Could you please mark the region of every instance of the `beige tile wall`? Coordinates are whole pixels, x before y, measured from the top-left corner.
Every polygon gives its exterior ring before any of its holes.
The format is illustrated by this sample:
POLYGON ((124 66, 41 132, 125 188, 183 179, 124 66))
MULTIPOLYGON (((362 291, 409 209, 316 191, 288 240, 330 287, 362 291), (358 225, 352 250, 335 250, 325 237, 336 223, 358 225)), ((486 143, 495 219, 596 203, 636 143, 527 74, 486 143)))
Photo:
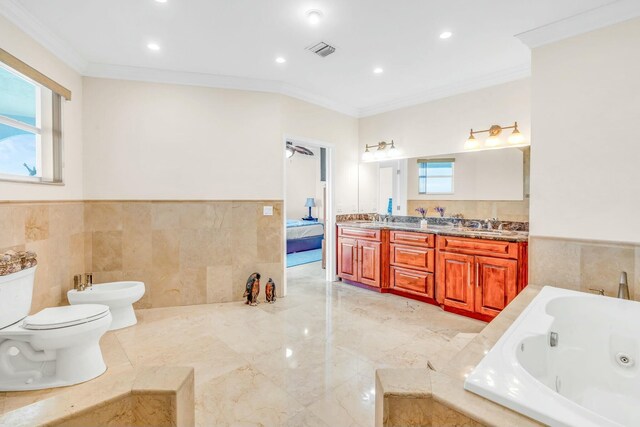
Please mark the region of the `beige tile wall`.
POLYGON ((38 264, 33 296, 32 311, 37 311, 45 307, 66 303, 66 292, 71 286, 73 275, 84 271, 84 240, 83 217, 84 207, 82 202, 17 202, 15 203, 0 203, 0 251, 11 249, 18 250, 30 250, 38 253, 38 264))
POLYGON ((148 291, 137 306, 142 308, 200 304, 241 300, 247 276, 256 271, 261 272, 265 281, 271 276, 281 292, 283 276, 283 222, 281 201, 223 201, 177 202, 118 201, 114 202, 87 202, 84 211, 85 229, 87 233, 88 260, 87 269, 93 272, 96 282, 123 280, 140 280, 145 282, 148 291), (274 207, 274 216, 263 216, 262 207, 267 204, 274 207))
POLYGON ((122 280, 140 280, 145 282, 147 290, 138 307, 157 307, 241 300, 246 278, 254 271, 261 272, 265 281, 271 276, 281 292, 283 277, 283 222, 281 201, 207 201, 185 202, 133 201, 79 202, 11 202, 0 204, 0 249, 33 250, 39 255, 32 311, 66 303, 66 291, 71 288, 73 274, 93 271, 95 282, 122 280), (273 205, 274 216, 262 216, 263 205, 273 205))
POLYGON ((529 283, 555 286, 577 290, 586 291, 590 288, 597 289, 604 289, 607 296, 617 296, 619 278, 621 271, 626 271, 628 275, 629 291, 632 299, 640 300, 640 245, 610 242, 582 241, 531 236, 529 246, 529 283))
POLYGON ((438 216, 437 212, 433 209, 437 206, 441 206, 446 208, 446 216, 454 214, 461 214, 468 219, 480 219, 497 218, 503 221, 529 222, 529 198, 521 201, 479 201, 435 200, 408 200, 407 208, 407 214, 411 216, 419 216, 415 209, 419 207, 428 208, 428 216, 438 216))

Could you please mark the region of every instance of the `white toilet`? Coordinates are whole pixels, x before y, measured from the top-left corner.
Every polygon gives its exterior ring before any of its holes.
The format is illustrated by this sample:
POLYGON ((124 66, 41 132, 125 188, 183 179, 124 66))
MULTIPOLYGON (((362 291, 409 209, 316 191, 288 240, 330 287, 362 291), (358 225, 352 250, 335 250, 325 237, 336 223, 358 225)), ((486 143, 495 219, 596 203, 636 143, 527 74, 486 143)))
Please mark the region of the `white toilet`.
POLYGON ((145 286, 143 282, 135 281, 122 281, 100 284, 96 284, 82 291, 74 290, 68 291, 67 296, 70 304, 103 304, 109 306, 112 316, 112 322, 110 330, 116 330, 137 324, 137 319, 133 307, 133 303, 137 302, 145 293, 145 286))
POLYGON ((28 316, 31 305, 36 266, 0 278, 0 392, 7 391, 34 390, 73 385, 93 379, 105 372, 106 368, 98 341, 109 328, 112 318, 108 306, 95 304, 47 308, 33 315, 28 316))

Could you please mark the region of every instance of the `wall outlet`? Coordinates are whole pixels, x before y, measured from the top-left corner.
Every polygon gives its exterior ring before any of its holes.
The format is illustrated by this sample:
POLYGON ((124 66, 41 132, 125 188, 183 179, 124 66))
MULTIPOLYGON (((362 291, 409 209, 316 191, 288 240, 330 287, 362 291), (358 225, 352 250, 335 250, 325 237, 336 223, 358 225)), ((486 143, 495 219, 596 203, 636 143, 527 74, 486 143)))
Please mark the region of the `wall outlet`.
POLYGON ((263 215, 266 216, 272 216, 273 214, 273 206, 263 206, 263 215))

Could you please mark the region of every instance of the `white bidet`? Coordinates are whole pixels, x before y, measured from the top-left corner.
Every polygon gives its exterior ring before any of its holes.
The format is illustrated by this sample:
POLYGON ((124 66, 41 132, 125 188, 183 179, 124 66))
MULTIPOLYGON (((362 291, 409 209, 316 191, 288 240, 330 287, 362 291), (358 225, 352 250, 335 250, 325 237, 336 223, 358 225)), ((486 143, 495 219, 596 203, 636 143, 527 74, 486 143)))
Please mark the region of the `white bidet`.
POLYGON ((132 305, 141 298, 145 292, 145 286, 143 282, 135 281, 123 281, 100 284, 94 284, 93 286, 82 291, 74 290, 68 291, 67 296, 70 304, 74 305, 81 304, 103 304, 109 306, 113 319, 110 330, 116 330, 137 324, 137 319, 132 305))

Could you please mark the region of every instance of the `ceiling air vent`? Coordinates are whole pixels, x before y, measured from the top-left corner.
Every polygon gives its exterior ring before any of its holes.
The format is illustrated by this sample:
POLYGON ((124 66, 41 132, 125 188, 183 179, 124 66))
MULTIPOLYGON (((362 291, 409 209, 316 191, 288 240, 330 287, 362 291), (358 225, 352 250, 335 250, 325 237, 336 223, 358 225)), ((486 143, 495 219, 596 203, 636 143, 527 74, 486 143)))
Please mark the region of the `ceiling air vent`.
POLYGON ((306 49, 322 57, 326 57, 331 54, 335 52, 335 47, 332 46, 324 42, 320 42, 306 49))

